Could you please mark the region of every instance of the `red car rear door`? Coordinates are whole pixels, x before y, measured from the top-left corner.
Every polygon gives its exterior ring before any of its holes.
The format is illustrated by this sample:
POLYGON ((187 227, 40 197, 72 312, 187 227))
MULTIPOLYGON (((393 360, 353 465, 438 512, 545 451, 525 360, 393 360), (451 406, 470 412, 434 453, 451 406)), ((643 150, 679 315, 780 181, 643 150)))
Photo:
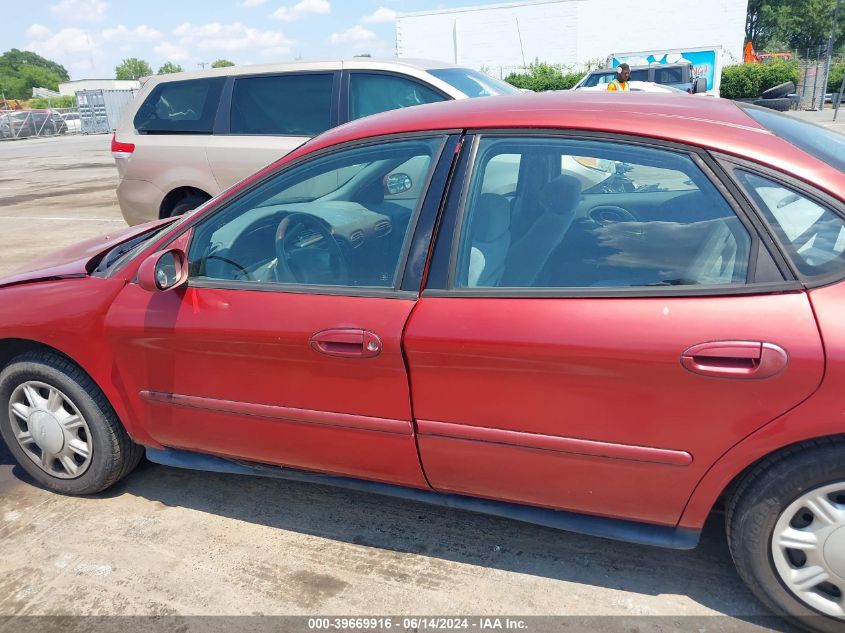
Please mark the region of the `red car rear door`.
POLYGON ((718 458, 747 435, 808 397, 817 388, 823 373, 823 349, 809 301, 752 217, 719 189, 705 156, 673 147, 622 140, 534 134, 493 133, 479 138, 465 188, 451 196, 425 290, 407 326, 404 342, 409 368, 421 459, 428 481, 438 490, 669 525, 676 523, 696 483, 718 458))

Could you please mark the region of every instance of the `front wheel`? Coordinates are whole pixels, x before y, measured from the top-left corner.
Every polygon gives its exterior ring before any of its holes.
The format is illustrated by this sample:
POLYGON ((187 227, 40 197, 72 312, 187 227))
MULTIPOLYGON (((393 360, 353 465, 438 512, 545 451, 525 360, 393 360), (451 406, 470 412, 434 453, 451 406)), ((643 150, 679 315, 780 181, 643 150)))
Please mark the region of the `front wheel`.
POLYGON ((111 486, 131 471, 141 459, 144 450, 131 440, 102 392, 86 373, 64 357, 48 352, 27 353, 12 361, 0 374, 0 434, 20 467, 45 488, 63 494, 80 495, 97 493, 111 486))
POLYGON ((818 441, 797 447, 765 461, 745 477, 730 500, 726 517, 729 546, 739 574, 757 597, 774 611, 788 617, 806 629, 828 633, 845 631, 845 440, 838 438, 818 441))

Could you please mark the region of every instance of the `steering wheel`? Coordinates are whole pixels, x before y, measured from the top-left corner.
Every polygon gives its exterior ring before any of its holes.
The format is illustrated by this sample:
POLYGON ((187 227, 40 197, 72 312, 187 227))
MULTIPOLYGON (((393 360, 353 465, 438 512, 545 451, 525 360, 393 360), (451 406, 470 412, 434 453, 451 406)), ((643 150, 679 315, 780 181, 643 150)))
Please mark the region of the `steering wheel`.
POLYGON ((349 285, 349 276, 347 262, 340 245, 333 236, 330 226, 323 220, 312 215, 304 213, 290 213, 280 223, 276 232, 275 246, 277 255, 276 278, 278 282, 290 283, 330 285, 349 285))

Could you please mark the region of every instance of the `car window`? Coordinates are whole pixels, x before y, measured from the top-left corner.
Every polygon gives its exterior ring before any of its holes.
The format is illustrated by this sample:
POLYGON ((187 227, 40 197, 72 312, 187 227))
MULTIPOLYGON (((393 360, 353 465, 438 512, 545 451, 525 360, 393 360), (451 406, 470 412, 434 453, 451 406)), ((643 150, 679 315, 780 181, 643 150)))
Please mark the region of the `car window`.
POLYGON ((344 150, 311 161, 275 176, 199 224, 192 240, 189 258, 191 279, 325 286, 391 288, 396 284, 399 267, 415 213, 444 138, 437 137, 390 142, 344 150))
POLYGON ((740 180, 764 214, 787 249, 789 255, 802 274, 809 276, 825 275, 845 269, 845 221, 837 214, 798 192, 773 180, 743 171, 737 171, 740 180))
POLYGON ((208 134, 212 132, 220 95, 225 77, 210 78, 160 83, 153 89, 140 107, 134 119, 134 124, 137 131, 143 133, 204 133, 208 134))
POLYGON ((683 70, 679 67, 671 67, 667 68, 655 68, 655 83, 664 84, 683 83, 683 70))
POLYGON ((567 139, 486 137, 481 139, 466 199, 452 286, 462 288, 608 288, 613 287, 723 285, 745 283, 752 238, 725 199, 686 153, 614 142, 567 139))
POLYGON ((845 136, 837 131, 775 111, 771 109, 747 104, 738 103, 748 115, 758 123, 771 131, 776 135, 840 171, 845 172, 845 136))
POLYGON ((309 73, 240 78, 236 80, 233 88, 230 121, 230 130, 232 134, 315 136, 331 127, 331 100, 333 84, 333 73, 309 73))
POLYGON ((468 68, 445 68, 441 69, 428 69, 428 73, 449 84, 470 98, 510 94, 519 94, 519 89, 503 81, 494 78, 484 73, 468 68))
POLYGON ((356 119, 378 113, 411 106, 443 101, 448 98, 438 92, 416 81, 406 78, 388 74, 364 73, 352 73, 350 80, 350 119, 356 119))
POLYGON ((595 74, 589 76, 581 87, 594 87, 600 85, 605 85, 612 82, 615 77, 616 79, 616 74, 614 71, 613 73, 595 74))
POLYGON ((649 81, 648 74, 648 69, 639 69, 637 70, 632 70, 629 79, 632 81, 649 81))

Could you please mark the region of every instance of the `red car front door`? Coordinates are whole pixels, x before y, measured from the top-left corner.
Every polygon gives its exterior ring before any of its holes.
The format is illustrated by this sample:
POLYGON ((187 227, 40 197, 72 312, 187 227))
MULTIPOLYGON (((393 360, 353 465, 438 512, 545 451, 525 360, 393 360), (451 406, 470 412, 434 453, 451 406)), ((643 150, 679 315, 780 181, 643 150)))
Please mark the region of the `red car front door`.
POLYGON ((699 158, 674 149, 556 136, 491 135, 480 139, 463 203, 449 210, 459 219, 454 234, 440 237, 428 286, 410 320, 403 343, 408 359, 421 459, 429 483, 439 490, 668 525, 676 523, 696 483, 719 457, 754 430, 798 404, 817 388, 823 373, 823 349, 806 293, 781 279, 765 244, 704 174, 699 158), (610 175, 592 174, 606 164, 610 175))
MULTIPOLYGON (((115 350, 116 370, 137 416, 163 446, 426 488, 414 440, 407 378, 400 339, 417 294, 399 291, 405 257, 428 181, 447 139, 437 136, 366 145, 335 151, 276 175, 195 222, 189 251, 190 277, 188 288, 154 294, 130 283, 112 305, 105 325, 115 350), (407 165, 425 178, 408 187, 407 165)), ((436 208, 441 192, 430 192, 436 208)), ((447 173, 451 155, 444 158, 447 173)))

